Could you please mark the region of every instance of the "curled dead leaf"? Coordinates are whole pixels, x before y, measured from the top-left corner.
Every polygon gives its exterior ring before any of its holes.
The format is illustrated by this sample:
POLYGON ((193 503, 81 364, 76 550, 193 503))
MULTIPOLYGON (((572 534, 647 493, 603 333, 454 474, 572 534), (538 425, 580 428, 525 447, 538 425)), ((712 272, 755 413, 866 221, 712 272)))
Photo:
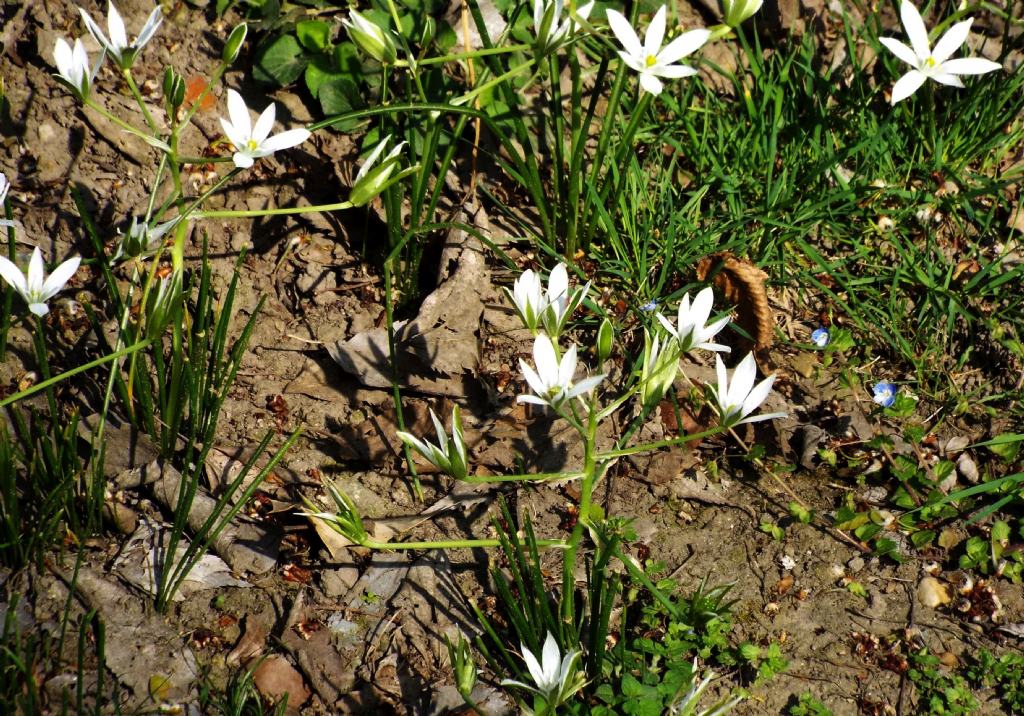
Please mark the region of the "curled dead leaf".
POLYGON ((753 338, 755 351, 770 347, 774 339, 774 321, 766 289, 768 274, 747 260, 738 258, 730 252, 720 252, 701 259, 697 264, 696 271, 699 280, 706 280, 710 275, 713 286, 736 308, 737 324, 753 338))

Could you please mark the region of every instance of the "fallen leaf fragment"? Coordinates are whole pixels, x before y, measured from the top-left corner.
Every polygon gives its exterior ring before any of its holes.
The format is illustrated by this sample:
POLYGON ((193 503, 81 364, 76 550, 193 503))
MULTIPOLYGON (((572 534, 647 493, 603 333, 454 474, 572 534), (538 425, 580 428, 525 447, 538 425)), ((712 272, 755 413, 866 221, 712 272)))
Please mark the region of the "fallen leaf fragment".
POLYGON ((747 260, 737 258, 730 252, 720 252, 707 257, 698 262, 696 269, 698 279, 704 281, 710 276, 714 286, 726 299, 736 307, 737 323, 753 338, 755 351, 770 347, 774 339, 774 321, 766 289, 768 274, 747 260))

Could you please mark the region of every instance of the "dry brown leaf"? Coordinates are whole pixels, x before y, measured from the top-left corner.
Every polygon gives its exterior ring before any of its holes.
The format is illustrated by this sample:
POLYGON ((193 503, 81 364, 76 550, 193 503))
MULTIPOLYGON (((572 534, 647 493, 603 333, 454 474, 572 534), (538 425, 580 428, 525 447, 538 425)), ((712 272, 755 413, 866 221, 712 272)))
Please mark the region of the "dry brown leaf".
POLYGON ((698 279, 704 281, 710 274, 714 286, 730 302, 736 307, 737 322, 754 340, 754 349, 759 351, 769 347, 773 343, 775 322, 769 305, 766 284, 769 277, 765 272, 745 259, 739 259, 730 252, 721 252, 706 257, 699 262, 696 269, 698 279))

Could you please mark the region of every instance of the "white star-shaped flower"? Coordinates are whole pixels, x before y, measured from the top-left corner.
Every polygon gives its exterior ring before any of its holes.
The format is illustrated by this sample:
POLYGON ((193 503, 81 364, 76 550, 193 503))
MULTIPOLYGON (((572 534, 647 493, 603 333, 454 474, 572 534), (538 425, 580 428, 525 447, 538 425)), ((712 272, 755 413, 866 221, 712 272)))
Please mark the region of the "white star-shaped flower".
POLYGON ((609 25, 625 50, 618 53, 627 66, 640 73, 640 84, 642 89, 654 95, 659 95, 664 86, 658 77, 675 79, 694 75, 697 71, 692 67, 675 63, 694 52, 706 43, 712 33, 706 29, 686 31, 663 48, 662 44, 666 30, 666 6, 663 5, 656 13, 647 30, 642 45, 637 34, 624 16, 613 10, 607 10, 609 25))
POLYGON ((695 348, 701 348, 712 351, 730 352, 729 347, 710 341, 725 327, 730 318, 726 316, 711 324, 707 324, 713 305, 713 290, 707 286, 697 294, 691 306, 689 294, 685 293, 678 309, 678 322, 676 327, 662 314, 657 314, 657 318, 667 331, 675 336, 681 352, 685 353, 695 348))
POLYGON ((162 11, 159 5, 154 8, 136 39, 133 43, 128 43, 126 29, 122 17, 113 3, 108 3, 108 37, 84 9, 79 8, 83 20, 89 32, 123 70, 131 67, 139 52, 152 38, 162 22, 162 11))
POLYGON ((58 38, 55 44, 54 57, 59 77, 72 91, 78 98, 84 100, 89 96, 91 86, 102 60, 102 54, 95 66, 90 70, 88 56, 80 38, 75 40, 73 47, 63 38, 58 38))
POLYGON ((76 256, 60 264, 49 277, 46 277, 41 252, 36 246, 29 263, 27 274, 23 274, 17 266, 5 257, 0 256, 0 276, 18 293, 23 297, 32 313, 41 317, 46 315, 49 310, 46 302, 61 290, 79 267, 81 258, 76 256))
POLYGON ((293 129, 269 136, 275 122, 276 106, 273 102, 261 113, 254 126, 251 122, 249 111, 243 99, 236 91, 229 89, 227 102, 230 121, 223 118, 220 121, 225 134, 236 149, 232 158, 237 168, 250 168, 256 159, 268 156, 277 151, 297 146, 309 138, 312 134, 305 128, 293 129))
POLYGON ((731 427, 743 423, 762 421, 787 416, 782 412, 751 415, 769 395, 775 376, 770 376, 754 386, 757 372, 754 354, 750 353, 736 366, 730 383, 725 366, 720 356, 716 354, 717 387, 713 390, 720 412, 720 424, 724 427, 731 427))
MULTIPOLYGON (((536 37, 536 46, 540 54, 544 55, 557 50, 571 40, 577 29, 577 24, 572 14, 560 22, 564 8, 564 0, 534 0, 533 12, 534 30, 536 37)), ((595 3, 591 1, 577 8, 575 15, 580 19, 587 20, 594 7, 595 3)))
POLYGON ((957 87, 965 86, 958 76, 983 74, 1002 68, 998 63, 982 58, 973 57, 949 59, 952 54, 966 41, 973 19, 969 19, 953 25, 931 49, 928 33, 918 9, 908 0, 904 0, 901 5, 901 20, 912 46, 892 38, 880 38, 880 42, 898 58, 913 67, 893 85, 891 100, 893 105, 913 94, 928 78, 941 84, 957 87))
POLYGON ((583 685, 582 677, 577 675, 576 662, 580 655, 579 651, 569 650, 563 658, 553 634, 548 632, 543 646, 540 661, 523 643, 521 646, 523 658, 534 684, 533 685, 510 679, 502 680, 502 686, 515 686, 543 696, 552 710, 565 701, 583 685))
POLYGON ((556 409, 565 401, 591 392, 604 379, 604 375, 591 376, 576 383, 572 381, 578 364, 576 345, 571 345, 559 360, 551 339, 546 335, 540 334, 535 337, 533 353, 536 370, 521 359, 520 365, 527 383, 536 395, 519 395, 516 402, 548 405, 556 409))

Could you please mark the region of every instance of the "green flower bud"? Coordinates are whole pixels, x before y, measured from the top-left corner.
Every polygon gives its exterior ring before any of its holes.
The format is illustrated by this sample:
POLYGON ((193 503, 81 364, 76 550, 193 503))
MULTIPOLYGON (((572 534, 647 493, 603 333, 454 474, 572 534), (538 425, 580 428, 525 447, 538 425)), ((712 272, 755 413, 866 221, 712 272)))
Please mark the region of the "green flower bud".
POLYGON ((161 280, 156 290, 150 290, 146 304, 146 319, 145 332, 147 337, 154 341, 160 338, 171 321, 176 319, 180 314, 183 296, 182 285, 182 277, 180 272, 175 272, 161 280))
POLYGON ((599 363, 603 363, 608 360, 611 355, 612 348, 614 340, 614 329, 610 320, 606 317, 600 325, 597 337, 597 342, 596 346, 599 363))
POLYGON ((460 632, 457 642, 453 644, 447 636, 445 638, 458 692, 465 698, 469 698, 476 683, 478 675, 478 671, 472 656, 470 644, 460 632))
POLYGON ((399 155, 405 143, 404 141, 395 146, 387 156, 378 163, 379 158, 390 139, 390 135, 377 145, 366 160, 357 175, 348 200, 355 207, 364 206, 375 198, 384 189, 400 161, 399 155))
POLYGON ((183 103, 185 92, 185 84, 183 78, 171 67, 167 67, 164 74, 163 83, 163 91, 166 101, 175 109, 183 103))
POLYGON ((343 22, 350 39, 368 55, 380 63, 386 65, 394 64, 397 59, 397 48, 390 32, 381 28, 361 15, 357 10, 351 10, 348 19, 343 22))
POLYGON ((762 6, 764 0, 722 0, 722 7, 724 16, 725 24, 730 27, 735 28, 754 15, 762 6))
POLYGON ((234 63, 238 57, 247 34, 247 25, 243 22, 233 28, 226 42, 222 52, 222 60, 226 65, 230 65, 234 63))

